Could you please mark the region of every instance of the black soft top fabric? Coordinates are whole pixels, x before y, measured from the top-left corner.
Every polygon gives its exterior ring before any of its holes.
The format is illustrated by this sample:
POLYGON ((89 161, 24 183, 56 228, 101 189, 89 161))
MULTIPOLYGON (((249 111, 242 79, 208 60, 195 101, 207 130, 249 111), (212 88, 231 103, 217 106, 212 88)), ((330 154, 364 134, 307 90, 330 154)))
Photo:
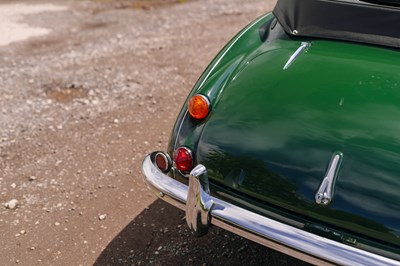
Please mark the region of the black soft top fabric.
POLYGON ((291 35, 333 39, 358 42, 400 48, 400 8, 398 7, 373 4, 354 0, 278 0, 273 13, 286 32, 291 35))

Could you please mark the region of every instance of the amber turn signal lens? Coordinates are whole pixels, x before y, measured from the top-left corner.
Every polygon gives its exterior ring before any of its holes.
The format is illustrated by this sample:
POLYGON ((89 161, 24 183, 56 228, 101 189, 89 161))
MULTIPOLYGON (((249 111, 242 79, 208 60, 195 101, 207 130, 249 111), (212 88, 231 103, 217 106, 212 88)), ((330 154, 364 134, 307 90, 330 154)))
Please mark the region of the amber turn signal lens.
POLYGON ((188 148, 184 147, 179 147, 174 153, 174 158, 175 166, 178 170, 182 172, 186 172, 191 170, 193 165, 193 160, 192 153, 188 148))
POLYGON ((193 118, 198 119, 198 120, 203 119, 208 115, 210 108, 210 104, 208 99, 203 95, 197 94, 190 98, 190 99, 188 103, 188 110, 190 114, 193 118))

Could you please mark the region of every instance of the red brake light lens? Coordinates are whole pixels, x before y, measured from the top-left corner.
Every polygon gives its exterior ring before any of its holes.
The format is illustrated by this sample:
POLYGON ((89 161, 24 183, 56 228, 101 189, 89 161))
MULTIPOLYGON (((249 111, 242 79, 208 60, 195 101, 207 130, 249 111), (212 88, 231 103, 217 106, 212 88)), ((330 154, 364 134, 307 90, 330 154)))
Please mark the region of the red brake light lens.
POLYGON ((175 166, 178 170, 182 172, 186 172, 191 170, 193 165, 193 160, 192 153, 189 149, 184 147, 179 147, 174 153, 174 158, 175 166))
POLYGON ((188 110, 191 116, 196 119, 200 120, 206 118, 210 110, 210 103, 207 97, 203 95, 197 94, 195 95, 189 99, 188 104, 188 110))

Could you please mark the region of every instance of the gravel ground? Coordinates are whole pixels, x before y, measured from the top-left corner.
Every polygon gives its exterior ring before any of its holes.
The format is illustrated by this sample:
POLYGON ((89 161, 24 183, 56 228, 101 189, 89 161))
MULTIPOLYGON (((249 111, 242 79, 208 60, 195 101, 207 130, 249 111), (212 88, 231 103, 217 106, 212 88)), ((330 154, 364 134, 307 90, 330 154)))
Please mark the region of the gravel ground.
MULTIPOLYGON (((290 265, 303 263, 216 228, 212 229, 209 235, 198 239, 191 236, 185 223, 182 212, 155 198, 144 185, 140 171, 141 159, 150 151, 165 148, 176 116, 191 87, 212 58, 234 34, 256 17, 272 9, 274 1, 258 0, 205 0, 158 6, 128 5, 124 2, 77 0, 56 1, 32 0, 28 4, 53 4, 66 8, 60 11, 27 14, 18 20, 22 23, 51 31, 48 35, 0 46, 0 196, 1 265, 44 265, 167 265, 171 264, 216 265, 222 264, 277 265, 290 265)), ((1 3, 25 3, 18 0, 1 3)))

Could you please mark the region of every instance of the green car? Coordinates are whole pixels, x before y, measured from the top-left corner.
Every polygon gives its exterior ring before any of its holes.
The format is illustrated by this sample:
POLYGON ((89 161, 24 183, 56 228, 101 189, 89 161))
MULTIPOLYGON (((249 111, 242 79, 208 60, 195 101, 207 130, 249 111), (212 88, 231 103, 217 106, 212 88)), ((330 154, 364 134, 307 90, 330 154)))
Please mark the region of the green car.
POLYGON ((400 265, 400 13, 399 0, 278 0, 274 11, 255 20, 232 39, 210 64, 193 88, 176 121, 167 152, 153 152, 144 159, 143 170, 147 184, 162 199, 184 210, 189 227, 199 236, 206 234, 209 227, 215 225, 262 244, 314 264, 369 265, 400 265))

